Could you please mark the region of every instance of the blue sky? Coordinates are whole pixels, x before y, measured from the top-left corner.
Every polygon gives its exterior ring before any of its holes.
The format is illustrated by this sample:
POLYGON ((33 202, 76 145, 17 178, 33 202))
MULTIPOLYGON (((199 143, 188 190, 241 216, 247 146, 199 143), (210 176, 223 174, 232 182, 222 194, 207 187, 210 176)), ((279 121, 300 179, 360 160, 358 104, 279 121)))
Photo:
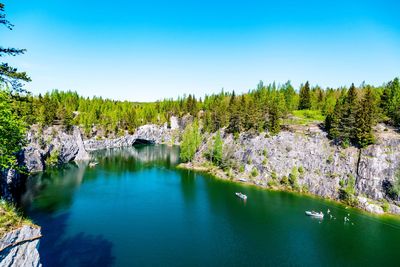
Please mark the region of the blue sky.
POLYGON ((4 59, 30 74, 33 81, 26 87, 34 93, 42 93, 55 88, 63 90, 75 90, 85 96, 101 96, 116 99, 139 101, 149 101, 192 93, 201 96, 224 89, 230 91, 243 92, 255 87, 258 81, 283 83, 290 79, 295 86, 306 81, 323 86, 333 86, 348 85, 352 82, 359 84, 363 81, 378 85, 400 75, 400 1, 341 1, 214 1, 160 1, 156 0, 140 1, 116 0, 112 1, 76 0, 3 0, 8 18, 15 26, 14 31, 1 30, 1 45, 25 48, 29 51, 23 56, 4 59))

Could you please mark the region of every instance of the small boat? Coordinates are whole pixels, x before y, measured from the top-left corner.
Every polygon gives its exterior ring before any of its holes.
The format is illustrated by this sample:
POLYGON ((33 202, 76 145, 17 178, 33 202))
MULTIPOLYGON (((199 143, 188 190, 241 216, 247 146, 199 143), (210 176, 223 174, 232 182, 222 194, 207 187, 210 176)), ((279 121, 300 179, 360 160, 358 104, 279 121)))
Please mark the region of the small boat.
POLYGON ((99 163, 97 162, 91 162, 90 164, 89 162, 89 167, 94 167, 99 163))
POLYGON ((324 216, 325 215, 321 212, 310 211, 306 211, 305 213, 307 216, 311 216, 317 218, 323 218, 324 216))
POLYGON ((244 200, 247 200, 247 196, 245 194, 238 192, 234 193, 237 194, 235 195, 244 200))

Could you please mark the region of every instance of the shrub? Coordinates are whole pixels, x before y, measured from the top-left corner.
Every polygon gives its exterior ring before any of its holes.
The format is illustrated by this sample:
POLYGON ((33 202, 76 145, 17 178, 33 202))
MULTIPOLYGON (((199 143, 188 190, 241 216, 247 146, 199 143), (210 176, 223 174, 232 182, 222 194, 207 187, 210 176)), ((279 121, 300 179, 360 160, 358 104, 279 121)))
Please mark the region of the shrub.
POLYGON ((53 166, 58 164, 59 152, 57 149, 55 149, 51 151, 49 157, 47 157, 45 161, 47 167, 48 166, 53 166))
POLYGON ((271 174, 271 178, 274 180, 278 179, 277 178, 277 176, 276 172, 272 172, 271 174))
POLYGON ((389 195, 394 199, 398 198, 400 195, 400 168, 396 173, 394 181, 391 185, 389 189, 389 195))
POLYGON ((250 156, 248 156, 247 160, 247 164, 249 164, 249 166, 252 162, 252 160, 250 156))
POLYGON ((265 157, 262 163, 264 166, 267 164, 267 159, 265 157))
POLYGON ((339 191, 339 198, 343 201, 349 205, 354 206, 358 205, 357 204, 357 200, 355 196, 354 197, 355 191, 355 177, 349 173, 347 181, 341 180, 339 183, 341 187, 339 191))
POLYGON ((389 202, 385 199, 383 201, 382 208, 384 212, 389 212, 390 208, 389 202))
POLYGON ((253 168, 251 172, 251 176, 254 177, 258 176, 259 173, 258 172, 257 168, 253 167, 253 168))
POLYGON ((302 174, 304 173, 304 169, 301 165, 298 169, 298 171, 301 175, 302 174))
POLYGON ((192 124, 187 125, 182 136, 182 139, 180 151, 180 156, 182 161, 185 162, 191 161, 194 157, 197 150, 200 145, 201 141, 201 137, 198 124, 199 123, 195 122, 192 124))
POLYGON ((277 181, 275 180, 269 180, 267 183, 268 186, 270 187, 274 187, 278 185, 277 181))
POLYGON ((287 176, 283 176, 280 182, 282 185, 287 185, 285 186, 289 185, 289 181, 287 176))
POLYGON ((239 168, 239 172, 242 173, 244 172, 245 168, 242 164, 239 168))
POLYGON ((268 155, 267 149, 264 149, 263 152, 263 156, 265 157, 269 156, 268 155))

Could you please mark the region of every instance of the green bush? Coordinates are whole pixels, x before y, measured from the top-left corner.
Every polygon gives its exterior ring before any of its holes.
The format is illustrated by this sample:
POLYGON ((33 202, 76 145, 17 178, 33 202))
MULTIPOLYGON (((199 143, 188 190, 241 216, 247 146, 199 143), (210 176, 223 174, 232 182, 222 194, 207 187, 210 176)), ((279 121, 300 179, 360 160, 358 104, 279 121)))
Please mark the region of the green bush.
POLYGON ((276 172, 272 172, 271 174, 271 178, 274 180, 278 180, 276 179, 278 178, 276 172))
POLYGON ((183 162, 187 162, 191 161, 194 157, 197 150, 201 143, 201 137, 198 124, 199 123, 195 122, 194 123, 187 125, 184 131, 182 136, 182 140, 180 150, 180 155, 181 159, 183 162))
POLYGON ((283 185, 287 186, 288 184, 289 186, 289 181, 287 176, 283 176, 281 179, 280 183, 283 185))
POLYGON ((382 208, 384 212, 389 212, 390 208, 389 202, 388 201, 384 199, 383 201, 382 208))
POLYGON ((253 167, 253 168, 251 172, 251 176, 254 177, 258 176, 259 173, 258 172, 257 168, 253 167))
POLYGON ((304 172, 304 168, 301 166, 299 167, 298 168, 298 172, 301 174, 305 173, 304 172))
POLYGON ((339 190, 339 198, 344 202, 348 204, 348 205, 355 206, 357 205, 357 199, 355 196, 355 178, 353 175, 349 174, 347 180, 341 180, 339 183, 341 187, 339 190))
POLYGON ((58 164, 59 153, 58 149, 55 149, 51 151, 49 157, 46 158, 45 162, 46 166, 53 166, 58 164))
POLYGON ((242 164, 239 168, 239 172, 242 173, 244 172, 245 168, 242 164))
POLYGON ((396 173, 394 181, 391 185, 389 189, 389 194, 392 199, 397 199, 400 195, 400 168, 396 173))
POLYGON ((267 161, 268 162, 266 158, 265 157, 262 163, 264 166, 267 165, 267 161))
POLYGON ((269 180, 267 183, 268 186, 270 187, 274 187, 278 185, 277 181, 275 180, 269 180))

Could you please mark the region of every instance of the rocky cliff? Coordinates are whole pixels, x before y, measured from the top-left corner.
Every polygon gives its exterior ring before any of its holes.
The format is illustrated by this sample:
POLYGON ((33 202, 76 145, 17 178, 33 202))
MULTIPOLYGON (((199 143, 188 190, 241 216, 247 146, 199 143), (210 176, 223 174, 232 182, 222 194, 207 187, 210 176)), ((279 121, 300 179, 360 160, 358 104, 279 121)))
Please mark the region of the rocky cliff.
POLYGON ((20 228, 7 233, 0 239, 0 266, 3 267, 16 266, 20 267, 25 266, 30 266, 32 267, 41 266, 39 254, 38 249, 41 236, 40 228, 31 226, 24 226, 20 228))
MULTIPOLYGON (((335 145, 327 138, 327 134, 316 125, 304 127, 298 127, 281 132, 277 135, 270 137, 263 134, 253 134, 243 133, 236 139, 230 134, 222 133, 224 142, 223 151, 224 171, 218 170, 215 174, 221 177, 255 184, 263 187, 282 188, 281 184, 296 183, 291 185, 292 188, 296 187, 298 191, 306 192, 323 197, 337 200, 341 198, 341 194, 351 179, 355 184, 354 196, 357 200, 359 207, 375 213, 383 213, 382 205, 388 201, 392 203, 387 205, 391 213, 399 213, 398 202, 388 197, 388 188, 394 181, 396 172, 400 167, 400 135, 394 131, 381 125, 376 128, 377 143, 362 150, 354 147, 344 148, 335 145)), ((195 157, 192 168, 210 165, 205 156, 212 147, 212 136, 206 136, 195 157)))

